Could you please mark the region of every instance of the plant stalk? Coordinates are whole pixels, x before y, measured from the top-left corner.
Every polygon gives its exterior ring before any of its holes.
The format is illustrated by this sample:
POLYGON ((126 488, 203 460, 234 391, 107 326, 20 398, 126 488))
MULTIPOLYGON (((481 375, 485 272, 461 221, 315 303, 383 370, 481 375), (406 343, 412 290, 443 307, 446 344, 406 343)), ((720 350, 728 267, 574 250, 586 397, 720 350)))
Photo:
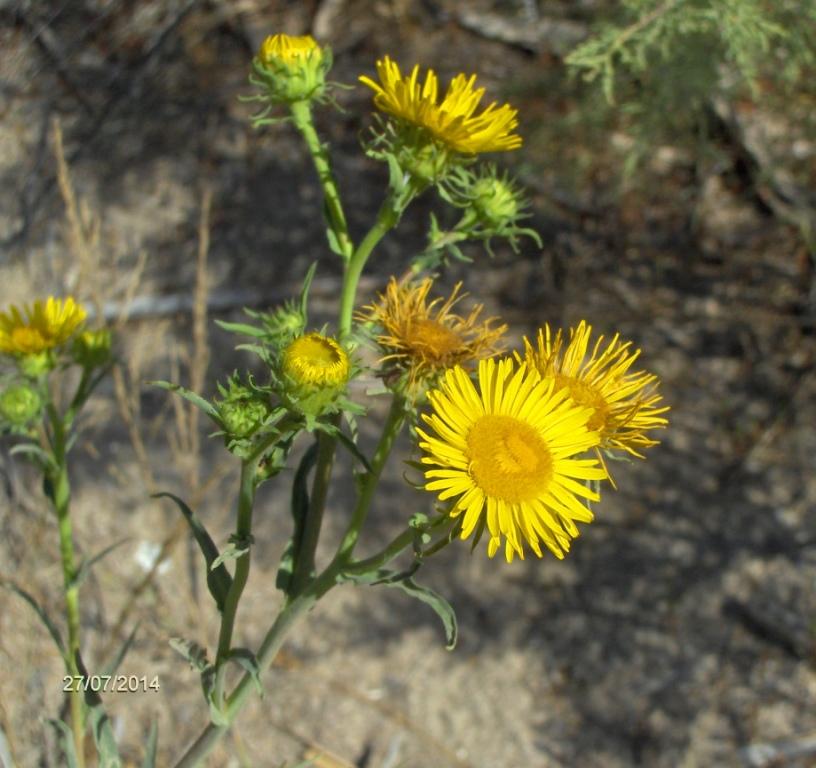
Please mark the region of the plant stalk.
POLYGON ((354 248, 348 232, 348 227, 336 183, 331 168, 330 160, 325 147, 321 142, 315 129, 312 117, 310 101, 300 101, 291 104, 291 112, 295 125, 302 135, 312 157, 325 198, 328 222, 334 234, 344 262, 348 262, 352 255, 354 248))

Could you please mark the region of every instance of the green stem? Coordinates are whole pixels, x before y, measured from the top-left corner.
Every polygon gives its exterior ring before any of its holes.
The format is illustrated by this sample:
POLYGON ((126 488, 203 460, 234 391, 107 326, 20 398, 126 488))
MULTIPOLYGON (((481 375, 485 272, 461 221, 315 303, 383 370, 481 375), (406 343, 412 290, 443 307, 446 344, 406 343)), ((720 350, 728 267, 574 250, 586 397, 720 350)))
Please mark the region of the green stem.
MULTIPOLYGON (((326 569, 309 583, 286 604, 268 631, 256 656, 260 675, 268 670, 289 632, 312 607, 323 596, 337 583, 337 578, 347 564, 366 516, 378 479, 405 418, 405 404, 403 398, 395 396, 371 465, 371 470, 367 475, 351 520, 338 553, 326 569)), ((253 689, 254 683, 252 675, 246 673, 226 700, 222 713, 227 721, 224 725, 209 724, 176 764, 174 768, 193 768, 200 765, 227 731, 247 700, 253 689)), ((334 440, 329 440, 333 455, 334 440)), ((331 462, 323 462, 330 470, 331 462)), ((322 463, 318 459, 318 474, 322 463)))
POLYGON ((224 603, 216 659, 215 700, 220 708, 223 704, 224 682, 228 657, 231 646, 234 624, 240 600, 249 576, 251 556, 252 515, 256 488, 255 477, 259 458, 257 454, 242 461, 235 538, 236 543, 247 547, 246 551, 236 559, 232 583, 224 603))
POLYGON ((395 394, 376 450, 370 465, 371 469, 365 475, 352 516, 331 567, 337 564, 341 567, 349 562, 361 530, 367 516, 371 502, 385 464, 406 417, 406 404, 403 396, 395 394))
MULTIPOLYGON (((304 592, 298 595, 284 607, 268 631, 256 656, 260 675, 264 674, 270 667, 289 632, 313 606, 335 583, 337 574, 328 570, 310 584, 304 592)), ((174 768, 193 768, 201 763, 210 753, 218 742, 227 732, 253 690, 254 682, 250 674, 246 673, 226 700, 223 712, 226 721, 224 725, 209 724, 176 764, 174 768)))
POLYGON ((315 571, 315 553, 319 538, 331 477, 332 468, 337 440, 322 431, 318 436, 318 451, 315 474, 300 546, 295 558, 295 569, 293 574, 290 595, 299 595, 315 571))
POLYGON ((70 701, 71 726, 76 749, 78 768, 85 768, 84 753, 83 697, 78 678, 80 674, 77 659, 80 649, 80 624, 79 589, 76 580, 75 555, 70 514, 70 503, 71 491, 67 468, 65 426, 53 407, 48 407, 53 433, 53 455, 55 468, 50 475, 50 498, 57 514, 66 609, 66 619, 68 632, 67 663, 70 673, 76 684, 71 686, 70 701))
POLYGON ((324 194, 329 224, 336 238, 343 260, 348 263, 353 251, 353 245, 348 232, 348 228, 336 183, 331 169, 330 160, 325 147, 321 142, 314 127, 311 110, 311 105, 309 100, 291 103, 291 111, 294 122, 303 137, 312 157, 324 194))
POLYGON ((399 218, 399 213, 396 209, 393 198, 390 194, 383 203, 379 211, 375 223, 349 259, 345 268, 338 327, 340 338, 347 336, 351 329, 353 312, 355 304, 357 288, 364 268, 371 253, 375 247, 387 232, 395 226, 399 218))

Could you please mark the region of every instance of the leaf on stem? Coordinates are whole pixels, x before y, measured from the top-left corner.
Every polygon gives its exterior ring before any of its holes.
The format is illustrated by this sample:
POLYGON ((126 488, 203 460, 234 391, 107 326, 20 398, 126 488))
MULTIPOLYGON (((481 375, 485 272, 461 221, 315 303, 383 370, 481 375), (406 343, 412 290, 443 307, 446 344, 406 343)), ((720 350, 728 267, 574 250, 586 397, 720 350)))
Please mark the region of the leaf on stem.
POLYGON ((427 604, 435 611, 442 621, 446 637, 446 648, 451 651, 456 645, 458 630, 457 622, 454 610, 448 601, 434 590, 417 584, 411 577, 419 568, 421 561, 415 560, 412 567, 402 572, 397 572, 386 569, 378 569, 372 572, 360 574, 341 574, 338 581, 348 581, 360 585, 380 585, 399 588, 410 596, 427 604))
POLYGON ((219 611, 223 611, 224 604, 232 583, 232 577, 223 564, 213 565, 219 557, 219 552, 208 532, 192 510, 186 504, 182 499, 168 492, 153 494, 153 498, 169 498, 175 502, 187 521, 195 539, 201 550, 207 564, 206 575, 208 588, 215 601, 219 611))
POLYGON ((194 669, 202 674, 208 666, 207 653, 206 649, 198 643, 178 637, 174 637, 169 640, 170 647, 182 656, 190 665, 194 669))
POLYGON ((24 443, 13 446, 9 451, 9 455, 23 455, 37 463, 44 471, 56 471, 57 467, 51 455, 34 443, 24 443))
POLYGON ((53 728, 56 734, 59 746, 62 751, 65 761, 66 768, 78 768, 78 760, 72 732, 68 725, 60 720, 49 718, 46 722, 53 728))
MULTIPOLYGON (((121 768, 122 764, 109 718, 104 708, 101 695, 89 685, 84 692, 84 702, 87 709, 87 715, 99 758, 99 768, 121 768)), ((83 678, 88 679, 89 675, 78 650, 76 651, 75 660, 78 672, 83 678)))
POLYGON ((179 395, 192 403, 217 423, 220 424, 217 410, 213 404, 196 393, 180 385, 164 381, 150 381, 150 384, 179 395))
POLYGON ((121 664, 132 645, 139 627, 138 623, 130 633, 111 660, 103 665, 101 675, 113 675, 121 664))
POLYGON ((260 678, 260 669, 255 654, 247 648, 233 648, 227 654, 226 659, 234 662, 248 673, 250 674, 259 696, 263 699, 264 693, 260 678))
POLYGON ((158 731, 158 722, 154 720, 152 723, 146 740, 144 757, 140 768, 156 768, 157 745, 158 731))
POLYGON ((67 666, 66 651, 58 628, 51 620, 49 616, 32 595, 25 590, 10 581, 4 579, 0 581, 0 585, 13 592, 26 601, 35 612, 51 636, 59 651, 67 666))
POLYGON ((81 586, 93 566, 105 557, 111 552, 123 544, 130 540, 128 536, 110 545, 92 557, 82 561, 72 581, 72 586, 77 587, 81 586))
POLYGON ((276 587, 285 593, 288 591, 295 568, 295 553, 299 551, 302 538, 304 525, 309 505, 308 478, 309 473, 316 463, 318 451, 318 444, 316 440, 303 455, 293 480, 291 506, 291 511, 294 522, 293 534, 284 551, 276 577, 276 587))

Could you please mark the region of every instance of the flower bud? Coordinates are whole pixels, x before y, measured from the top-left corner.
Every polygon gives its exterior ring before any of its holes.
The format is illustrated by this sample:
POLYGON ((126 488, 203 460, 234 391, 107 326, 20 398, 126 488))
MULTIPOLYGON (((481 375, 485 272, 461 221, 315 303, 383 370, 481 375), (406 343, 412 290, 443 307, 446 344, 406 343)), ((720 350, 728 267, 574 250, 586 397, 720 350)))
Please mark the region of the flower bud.
POLYGON ((348 355, 336 340, 319 333, 314 332, 297 337, 285 347, 280 358, 280 364, 283 381, 284 395, 292 407, 305 415, 315 417, 326 410, 344 390, 350 374, 351 367, 348 355))
POLYGON ((229 380, 229 387, 226 391, 220 384, 219 388, 224 396, 223 400, 215 404, 224 430, 229 438, 244 438, 250 436, 262 426, 270 413, 270 406, 260 394, 245 386, 236 377, 229 380))
POLYGON ((43 405, 41 395, 27 383, 19 383, 9 387, 0 393, 0 423, 4 422, 15 428, 25 428, 39 417, 43 405))
POLYGON ((332 60, 330 49, 319 45, 311 36, 291 36, 283 34, 266 37, 253 61, 253 69, 267 90, 270 101, 274 103, 290 103, 315 99, 323 95, 326 86, 325 76, 331 66, 332 60))
POLYGON ((508 223, 515 222, 520 212, 520 202, 516 191, 511 184, 504 180, 491 176, 486 176, 474 182, 471 192, 473 196, 472 206, 480 221, 486 226, 492 229, 497 229, 508 223))
POLYGON ((48 351, 44 351, 39 353, 27 354, 17 359, 17 367, 24 376, 31 379, 39 379, 51 371, 55 364, 54 356, 48 351))
POLYGON ((104 366, 111 358, 112 335, 107 328, 84 331, 74 340, 71 351, 73 359, 79 364, 86 368, 96 368, 104 366))

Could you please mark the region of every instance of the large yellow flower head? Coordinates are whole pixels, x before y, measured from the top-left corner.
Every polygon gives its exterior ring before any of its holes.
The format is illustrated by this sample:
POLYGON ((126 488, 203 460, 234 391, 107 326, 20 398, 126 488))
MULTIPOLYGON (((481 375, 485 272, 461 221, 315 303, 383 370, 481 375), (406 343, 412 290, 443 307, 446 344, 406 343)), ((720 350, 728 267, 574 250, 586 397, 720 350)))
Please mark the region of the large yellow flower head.
POLYGON ((457 75, 451 82, 440 103, 438 96, 438 80, 433 70, 428 69, 424 84, 419 83, 419 65, 415 66, 410 75, 403 76, 397 63, 386 56, 376 64, 379 83, 366 76, 360 76, 360 81, 375 91, 374 102, 378 109, 396 118, 425 130, 434 138, 453 151, 464 154, 473 154, 518 149, 522 143, 521 137, 512 132, 518 126, 517 111, 507 104, 499 106, 494 102, 476 114, 485 89, 475 87, 476 76, 457 75))
POLYGON ((631 342, 623 342, 617 334, 604 346, 604 336, 599 336, 590 351, 591 326, 582 320, 577 327, 570 329, 569 341, 566 345, 561 329, 553 337, 549 325, 539 330, 536 346, 525 338, 525 361, 545 378, 553 380, 557 387, 565 387, 576 402, 593 410, 588 427, 599 432, 601 439, 600 447, 611 450, 617 449, 641 458, 640 449, 656 445, 656 441, 646 435, 649 430, 665 427, 668 422, 662 415, 670 409, 666 406, 660 407, 661 397, 656 391, 658 383, 657 377, 645 371, 629 372, 640 354, 640 350, 631 350, 631 342))
POLYGON ((431 277, 418 282, 398 282, 392 277, 378 302, 364 309, 360 319, 375 322, 383 330, 376 340, 385 353, 382 362, 391 362, 397 370, 407 372, 409 386, 421 385, 454 365, 470 366, 478 360, 495 354, 501 347, 501 338, 508 328, 505 324, 497 325, 497 318, 479 319, 484 306, 476 305, 467 316, 461 316, 451 310, 467 294, 460 294, 461 283, 457 284, 447 298, 438 297, 428 302, 428 295, 433 285, 431 277))
POLYGON ((571 540, 579 535, 575 521, 590 522, 594 517, 579 497, 597 502, 599 495, 580 481, 603 480, 607 475, 596 459, 574 458, 599 444, 599 434, 587 428, 592 409, 575 404, 566 389, 558 389, 552 379, 544 380, 534 371, 509 359, 480 361, 478 372, 478 389, 461 366, 448 370, 439 388, 428 393, 434 413, 422 417, 435 435, 419 430, 427 490, 439 493, 440 500, 453 499, 449 515, 462 518, 460 535, 463 539, 486 528, 489 533, 488 555, 493 558, 504 537, 506 561, 511 562, 515 554, 524 558, 524 540, 540 558, 543 544, 560 560, 569 549, 571 540))
POLYGON ((0 312, 0 353, 17 356, 37 355, 66 343, 83 323, 87 314, 85 309, 70 297, 64 300, 49 297, 45 302, 38 300, 31 305, 23 305, 22 309, 12 305, 7 312, 0 312))

